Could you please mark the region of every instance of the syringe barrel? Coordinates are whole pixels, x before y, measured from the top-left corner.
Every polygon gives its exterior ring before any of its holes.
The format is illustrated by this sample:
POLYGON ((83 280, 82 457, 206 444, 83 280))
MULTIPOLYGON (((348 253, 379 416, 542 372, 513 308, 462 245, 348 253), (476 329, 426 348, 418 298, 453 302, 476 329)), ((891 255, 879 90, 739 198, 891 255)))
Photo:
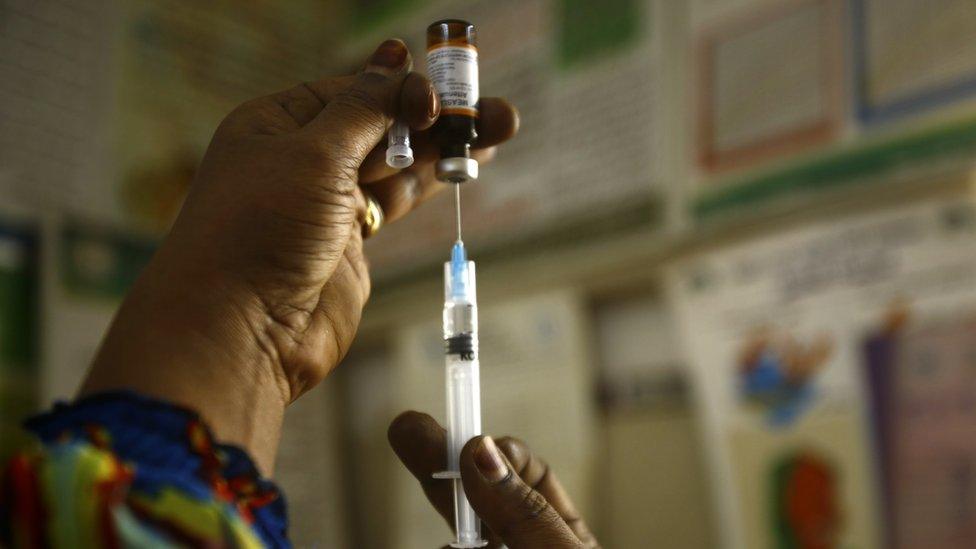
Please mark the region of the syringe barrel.
POLYGON ((485 544, 481 536, 481 523, 465 496, 460 478, 459 459, 464 443, 481 434, 480 377, 478 354, 478 328, 475 289, 474 263, 469 261, 462 264, 447 262, 445 266, 445 304, 443 314, 443 324, 446 356, 445 367, 447 418, 447 471, 454 474, 455 522, 457 537, 454 547, 479 547, 485 544))
POLYGON ((468 359, 456 354, 449 354, 446 358, 446 391, 447 395, 448 471, 459 471, 459 458, 461 450, 467 441, 481 434, 479 364, 476 356, 472 355, 468 359))
POLYGON ((448 442, 448 471, 458 471, 459 455, 463 446, 467 441, 481 433, 477 308, 474 289, 474 262, 468 261, 462 264, 447 262, 445 266, 445 302, 443 314, 443 333, 445 342, 446 368, 445 373, 447 402, 448 442))
MULTIPOLYGON (((476 354, 468 355, 466 358, 459 354, 448 354, 446 358, 447 427, 447 470, 460 474, 459 461, 461 450, 467 441, 481 434, 479 366, 476 354)), ((452 547, 479 547, 484 545, 481 533, 481 523, 466 497, 459 476, 453 479, 456 541, 452 547)))

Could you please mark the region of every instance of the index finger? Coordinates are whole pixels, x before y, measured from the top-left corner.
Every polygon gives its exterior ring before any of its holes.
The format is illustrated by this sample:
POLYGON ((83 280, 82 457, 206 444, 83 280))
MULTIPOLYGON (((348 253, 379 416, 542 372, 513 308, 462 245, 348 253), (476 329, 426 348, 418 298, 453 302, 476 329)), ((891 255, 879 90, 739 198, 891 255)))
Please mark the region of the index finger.
MULTIPOLYGON (((403 412, 392 422, 388 431, 388 438, 395 453, 420 484, 427 498, 449 525, 454 527, 454 503, 451 483, 435 479, 431 475, 446 469, 446 431, 429 415, 414 411, 403 412)), ((515 473, 528 485, 544 496, 585 547, 599 547, 598 543, 577 510, 571 499, 547 464, 532 452, 523 441, 510 437, 503 437, 498 440, 497 446, 509 461, 515 473)), ((501 540, 492 532, 486 531, 490 547, 502 547, 501 540)))
MULTIPOLYGON (((429 415, 413 411, 403 413, 392 422, 388 431, 388 438, 393 449, 401 461, 418 481, 428 500, 453 531, 455 526, 453 483, 445 479, 435 479, 432 474, 446 470, 446 431, 429 415)), ((485 549, 497 549, 505 546, 499 537, 490 531, 484 531, 489 543, 485 549)))
POLYGON ((433 474, 446 469, 446 449, 447 445, 446 432, 430 415, 414 411, 408 411, 399 415, 391 424, 388 430, 388 439, 392 448, 402 462, 418 481, 427 498, 441 516, 453 527, 454 518, 453 495, 451 483, 433 478, 433 474))
MULTIPOLYGON (((250 101, 241 106, 235 114, 234 121, 240 128, 248 129, 267 124, 269 111, 275 110, 285 115, 284 119, 289 121, 289 127, 281 129, 285 131, 294 131, 308 124, 336 97, 350 88, 356 81, 357 75, 348 75, 321 79, 302 83, 288 89, 250 101)), ((407 121, 411 128, 416 131, 425 130, 433 124, 439 113, 439 102, 430 81, 420 73, 410 72, 403 81, 397 106, 397 114, 407 121)))

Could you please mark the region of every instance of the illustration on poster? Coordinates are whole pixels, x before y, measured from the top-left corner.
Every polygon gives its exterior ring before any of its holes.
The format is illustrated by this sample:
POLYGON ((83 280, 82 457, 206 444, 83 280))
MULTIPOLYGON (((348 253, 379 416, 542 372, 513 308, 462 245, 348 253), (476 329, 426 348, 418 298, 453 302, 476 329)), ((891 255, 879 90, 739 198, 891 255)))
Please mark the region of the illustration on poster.
POLYGON ((820 335, 808 344, 802 344, 790 334, 774 335, 768 330, 761 330, 747 342, 738 359, 739 389, 743 401, 761 409, 770 425, 776 427, 784 427, 793 423, 809 406, 815 395, 814 378, 832 355, 834 344, 827 335, 820 335))
POLYGON ((833 465, 818 453, 808 449, 801 449, 774 462, 771 472, 770 487, 772 493, 771 526, 780 548, 824 549, 836 546, 843 521, 838 503, 838 476, 833 465))

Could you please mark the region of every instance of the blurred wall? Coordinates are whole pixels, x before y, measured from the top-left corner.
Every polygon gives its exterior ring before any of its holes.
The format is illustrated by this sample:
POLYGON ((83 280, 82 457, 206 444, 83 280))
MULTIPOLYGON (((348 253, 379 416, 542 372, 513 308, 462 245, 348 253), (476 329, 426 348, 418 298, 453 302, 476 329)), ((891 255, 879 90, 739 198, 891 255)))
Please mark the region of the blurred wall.
POLYGON ((598 353, 601 436, 595 441, 601 448, 598 468, 601 480, 596 500, 600 502, 595 519, 603 543, 610 547, 668 546, 694 548, 713 547, 715 543, 713 525, 708 502, 708 486, 703 475, 704 463, 697 417, 691 403, 690 388, 684 375, 685 365, 679 348, 675 345, 671 311, 659 292, 659 286, 654 284, 645 290, 607 296, 597 301, 593 307, 595 343, 598 353))

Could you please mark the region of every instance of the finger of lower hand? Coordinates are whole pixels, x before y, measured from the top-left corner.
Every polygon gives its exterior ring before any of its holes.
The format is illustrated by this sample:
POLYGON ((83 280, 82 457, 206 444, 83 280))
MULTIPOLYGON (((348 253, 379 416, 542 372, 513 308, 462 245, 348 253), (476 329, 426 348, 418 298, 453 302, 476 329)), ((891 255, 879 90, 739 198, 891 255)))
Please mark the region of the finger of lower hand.
POLYGON ((521 479, 512 465, 499 450, 490 437, 482 436, 470 440, 462 450, 460 467, 466 495, 473 508, 492 531, 499 536, 510 549, 533 547, 572 548, 584 547, 582 543, 546 498, 521 479))
POLYGON ((432 475, 446 469, 446 431, 429 415, 413 411, 409 411, 401 414, 392 422, 388 430, 388 439, 392 448, 401 461, 419 482, 428 500, 452 528, 454 524, 452 483, 446 480, 434 479, 432 475))

